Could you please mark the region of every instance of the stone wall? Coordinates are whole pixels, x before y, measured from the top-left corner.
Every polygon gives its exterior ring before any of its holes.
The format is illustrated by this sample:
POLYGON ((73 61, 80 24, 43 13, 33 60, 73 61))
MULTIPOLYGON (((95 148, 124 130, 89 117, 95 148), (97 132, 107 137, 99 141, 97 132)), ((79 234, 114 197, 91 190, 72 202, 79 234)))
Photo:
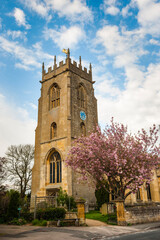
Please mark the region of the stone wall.
POLYGON ((110 214, 115 212, 115 204, 113 203, 106 203, 102 204, 102 205, 100 209, 101 214, 103 215, 110 214))
POLYGON ((127 224, 133 224, 144 223, 155 222, 160 221, 160 204, 143 204, 145 205, 130 206, 126 206, 125 209, 125 219, 127 224))
POLYGON ((78 212, 67 212, 65 215, 65 219, 77 219, 78 218, 77 213, 78 212))
MULTIPOLYGON (((41 94, 39 101, 38 112, 38 122, 36 130, 35 143, 35 155, 34 166, 32 170, 32 184, 31 195, 32 199, 31 204, 32 211, 34 208, 34 197, 54 196, 59 191, 60 187, 67 192, 69 196, 71 196, 85 199, 90 204, 96 204, 95 192, 95 188, 90 186, 88 181, 81 184, 77 183, 78 174, 70 168, 66 166, 65 161, 68 152, 75 138, 76 137, 81 135, 81 123, 85 124, 86 134, 87 134, 93 130, 98 122, 97 115, 97 101, 94 95, 94 91, 92 77, 92 69, 91 64, 88 71, 85 67, 83 70, 81 63, 81 57, 78 65, 74 60, 72 63, 68 53, 65 62, 61 61, 57 67, 56 56, 54 59, 54 66, 48 68, 48 73, 44 68, 44 63, 42 66, 41 94), (58 152, 61 158, 62 166, 62 180, 54 183, 50 181, 50 157, 53 152, 58 152), (51 107, 52 97, 51 90, 55 83, 57 85, 60 92, 60 104, 53 108, 51 107), (84 90, 84 96, 85 102, 84 106, 80 106, 78 98, 78 90, 81 85, 84 90), (51 133, 52 128, 51 127, 54 122, 57 127, 56 132, 56 136, 53 137, 51 133), (80 111, 84 110, 87 118, 83 121, 80 117, 80 111)), ((56 169, 55 174, 56 176, 56 169)))

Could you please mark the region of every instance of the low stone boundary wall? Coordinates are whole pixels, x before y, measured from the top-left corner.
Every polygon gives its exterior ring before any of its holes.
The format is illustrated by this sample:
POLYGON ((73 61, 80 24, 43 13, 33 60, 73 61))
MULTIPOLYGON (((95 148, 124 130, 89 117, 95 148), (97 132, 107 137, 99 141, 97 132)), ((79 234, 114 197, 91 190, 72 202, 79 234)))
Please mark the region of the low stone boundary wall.
POLYGON ((104 215, 112 213, 116 212, 115 211, 115 204, 113 203, 106 203, 102 204, 102 205, 100 209, 101 214, 104 215))
POLYGON ((66 212, 65 217, 65 219, 60 219, 56 221, 52 220, 54 221, 47 221, 47 225, 48 227, 53 226, 58 226, 56 227, 65 226, 79 226, 80 221, 79 220, 77 214, 77 212, 66 212))
POLYGON ((65 219, 77 219, 78 218, 77 213, 78 212, 67 212, 65 215, 65 219))
POLYGON ((155 222, 160 221, 160 203, 159 205, 154 204, 156 205, 147 205, 133 206, 125 207, 125 219, 127 224, 133 224, 144 223, 155 222))

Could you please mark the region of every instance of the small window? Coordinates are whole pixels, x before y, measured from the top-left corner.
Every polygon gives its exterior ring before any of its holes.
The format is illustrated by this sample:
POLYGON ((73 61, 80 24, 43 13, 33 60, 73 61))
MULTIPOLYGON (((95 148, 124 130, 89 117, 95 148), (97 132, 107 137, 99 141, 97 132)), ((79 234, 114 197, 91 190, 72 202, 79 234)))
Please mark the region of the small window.
POLYGON ((152 200, 151 195, 151 193, 150 184, 148 184, 146 185, 147 195, 148 201, 151 201, 152 200))
POLYGON ((85 124, 82 122, 80 125, 81 134, 82 136, 86 136, 86 131, 85 124))
POLYGON ((50 109, 55 108, 59 106, 60 106, 60 89, 57 84, 54 84, 52 88, 50 90, 50 109))
POLYGON ((55 138, 56 136, 57 138, 57 125, 54 121, 51 125, 51 139, 55 138))
POLYGON ((57 152, 55 152, 51 154, 50 159, 50 183, 58 183, 62 182, 62 164, 60 154, 57 152))
POLYGON ((78 106, 82 108, 85 108, 86 104, 85 99, 85 91, 83 86, 81 84, 78 89, 78 106))
POLYGON ((111 191, 111 200, 114 200, 118 197, 114 195, 117 194, 117 188, 115 186, 114 190, 111 191))
POLYGON ((137 202, 138 201, 142 200, 141 199, 140 193, 140 189, 138 189, 136 195, 137 202))

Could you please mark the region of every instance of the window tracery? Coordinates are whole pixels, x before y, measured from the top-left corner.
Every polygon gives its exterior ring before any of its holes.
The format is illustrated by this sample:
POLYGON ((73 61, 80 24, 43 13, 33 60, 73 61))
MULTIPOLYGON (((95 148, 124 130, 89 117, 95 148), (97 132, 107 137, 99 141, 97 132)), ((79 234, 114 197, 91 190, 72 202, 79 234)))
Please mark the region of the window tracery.
POLYGON ((60 89, 58 85, 56 84, 54 84, 52 88, 50 90, 50 109, 55 108, 59 106, 60 106, 60 89))
POLYGON ((62 182, 62 163, 60 155, 60 154, 56 151, 52 153, 49 160, 50 164, 50 183, 58 183, 62 182))

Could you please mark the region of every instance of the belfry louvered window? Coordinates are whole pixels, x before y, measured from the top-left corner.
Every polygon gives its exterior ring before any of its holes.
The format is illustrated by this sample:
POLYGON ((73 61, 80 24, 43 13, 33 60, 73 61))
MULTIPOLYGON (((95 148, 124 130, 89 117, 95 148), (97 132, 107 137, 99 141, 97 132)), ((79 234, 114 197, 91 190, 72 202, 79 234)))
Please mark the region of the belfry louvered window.
POLYGON ((60 106, 60 89, 58 85, 56 84, 54 84, 52 88, 50 90, 50 109, 55 108, 59 106, 60 106))
POLYGON ((86 103, 85 100, 85 91, 83 86, 81 84, 78 89, 78 103, 79 107, 84 108, 85 108, 86 103))
POLYGON ((58 183, 62 182, 62 164, 60 154, 57 152, 53 152, 50 157, 50 183, 58 183))

